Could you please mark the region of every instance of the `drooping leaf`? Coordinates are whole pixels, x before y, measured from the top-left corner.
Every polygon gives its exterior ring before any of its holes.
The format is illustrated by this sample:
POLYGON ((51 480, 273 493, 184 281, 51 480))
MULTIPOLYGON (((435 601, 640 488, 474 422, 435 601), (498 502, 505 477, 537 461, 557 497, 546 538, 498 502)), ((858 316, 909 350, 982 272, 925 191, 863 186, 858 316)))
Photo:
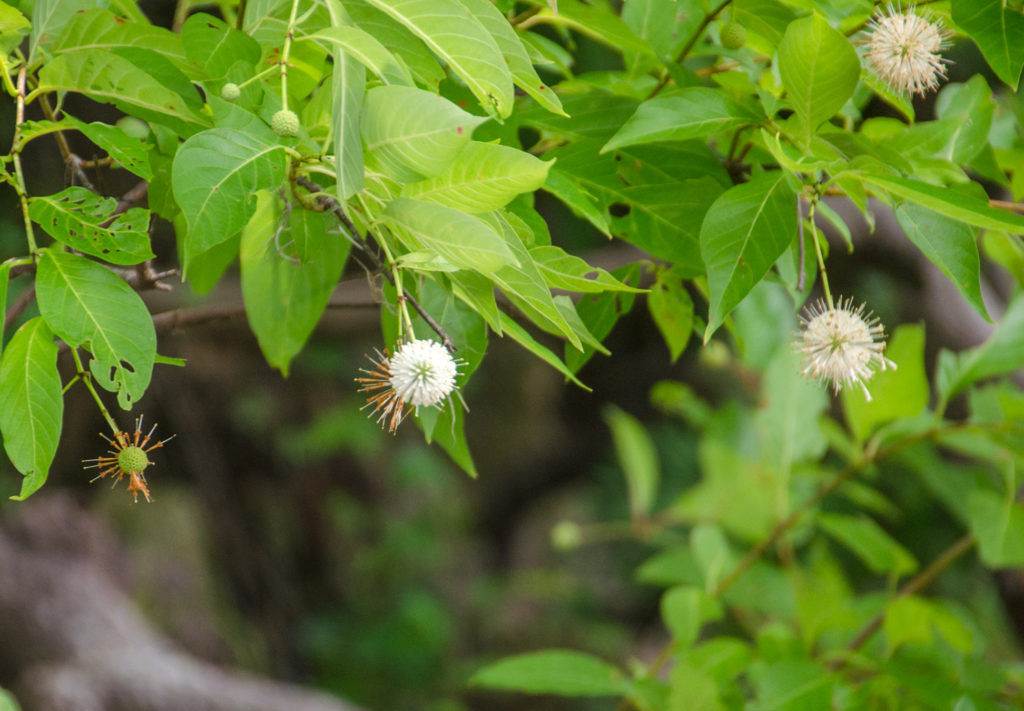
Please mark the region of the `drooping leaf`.
POLYGON ((689 341, 693 328, 694 307, 693 302, 685 287, 684 281, 674 269, 659 271, 647 299, 648 309, 669 349, 671 361, 675 362, 682 353, 689 341))
POLYGON ((387 173, 401 182, 412 182, 436 176, 445 170, 469 141, 474 128, 485 121, 485 117, 471 115, 449 101, 432 93, 411 87, 395 86, 378 86, 366 93, 362 116, 362 134, 367 153, 375 159, 387 173))
POLYGON ((495 41, 479 21, 457 0, 368 0, 371 4, 389 15, 416 35, 464 81, 487 111, 502 117, 508 116, 512 109, 513 83, 509 69, 495 41))
POLYGON ((401 196, 440 203, 470 213, 485 212, 502 208, 518 194, 536 190, 544 183, 551 165, 524 151, 496 144, 471 141, 466 143, 444 172, 430 179, 403 186, 401 196))
POLYGON ((330 232, 335 225, 331 215, 302 209, 292 209, 286 222, 282 222, 282 203, 275 193, 260 191, 257 197, 257 209, 242 233, 240 253, 242 291, 249 323, 269 364, 279 369, 287 377, 292 359, 301 351, 321 316, 340 277, 351 244, 342 236, 330 232), (300 258, 297 253, 300 243, 307 258, 300 258))
POLYGON ((653 50, 649 44, 637 36, 628 25, 608 5, 596 4, 587 4, 579 0, 559 0, 555 9, 543 8, 537 14, 538 18, 550 24, 563 26, 577 31, 597 41, 620 50, 626 50, 643 54, 652 54, 653 50))
MULTIPOLYGON (((332 118, 336 172, 337 176, 336 189, 338 199, 343 204, 353 195, 363 188, 365 171, 360 127, 362 106, 365 94, 366 74, 364 67, 359 61, 339 47, 335 47, 332 53, 334 70, 332 77, 332 118)), ((332 19, 333 29, 344 30, 355 30, 342 5, 338 0, 329 0, 327 7, 332 19)))
POLYGON ((627 285, 603 269, 592 266, 579 257, 569 254, 559 247, 550 244, 529 249, 530 254, 548 286, 580 293, 595 293, 607 291, 625 291, 638 293, 644 290, 627 285))
POLYGON ((57 248, 48 248, 42 252, 37 271, 36 288, 40 312, 53 332, 71 346, 86 348, 94 355, 89 365, 94 378, 103 388, 116 393, 121 407, 127 410, 143 395, 150 382, 156 351, 156 335, 151 316, 138 294, 121 278, 108 269, 86 258, 64 252, 57 248))
POLYGON ((705 335, 705 343, 728 314, 764 276, 789 245, 797 231, 797 194, 790 177, 782 172, 774 172, 731 188, 717 198, 709 209, 702 226, 700 236, 702 256, 707 269, 710 298, 709 322, 705 335))
POLYGON ((570 650, 545 650, 505 658, 480 669, 471 678, 469 683, 474 686, 541 694, 555 694, 565 696, 618 696, 626 693, 627 685, 623 673, 615 667, 593 656, 570 650))
POLYGON ((744 125, 754 125, 763 120, 753 110, 729 98, 724 90, 701 87, 690 87, 682 90, 671 96, 660 96, 640 104, 633 115, 601 150, 602 153, 625 146, 666 141, 679 141, 702 137, 744 125))
POLYGON ((137 138, 128 135, 118 127, 99 122, 86 123, 68 114, 66 119, 104 151, 121 166, 143 179, 149 180, 154 176, 149 161, 149 152, 152 146, 137 138))
POLYGON ((707 591, 694 585, 672 587, 662 597, 660 605, 662 618, 673 637, 673 641, 679 648, 684 649, 695 643, 702 627, 708 622, 719 619, 722 615, 722 607, 720 602, 709 595, 707 591))
POLYGON ((63 91, 78 92, 98 101, 113 104, 122 110, 146 120, 164 124, 182 135, 190 135, 205 127, 207 121, 190 110, 186 101, 129 60, 109 51, 97 49, 62 54, 43 65, 39 73, 40 82, 38 91, 63 91))
POLYGON ((778 47, 779 73, 791 104, 802 124, 800 134, 803 144, 808 144, 812 135, 821 123, 835 115, 852 95, 860 75, 860 62, 856 52, 845 36, 833 28, 818 14, 792 21, 778 47))
POLYGON ((376 39, 405 65, 420 85, 435 91, 446 75, 438 60, 421 40, 404 26, 385 13, 370 4, 365 0, 347 0, 343 5, 356 26, 363 30, 376 39))
POLYGON ((117 202, 114 198, 104 198, 82 187, 73 186, 53 195, 32 198, 29 205, 29 214, 51 237, 72 248, 114 264, 135 265, 153 257, 148 231, 150 213, 142 208, 132 208, 115 216, 114 212, 117 202))
POLYGON ((629 496, 631 517, 635 520, 642 520, 651 514, 661 478, 659 462, 654 444, 643 425, 635 418, 617 407, 610 405, 605 408, 604 419, 611 430, 618 460, 625 476, 629 496))
POLYGON ((1007 7, 1003 0, 951 0, 952 20, 973 38, 993 71, 1013 90, 1017 89, 1024 61, 1024 44, 1019 40, 1024 34, 1024 17, 1017 8, 1007 7))
POLYGON ((975 490, 970 493, 968 501, 968 522, 971 530, 977 540, 980 556, 985 564, 993 568, 1019 567, 1024 564, 1024 505, 1015 502, 1012 498, 1001 496, 991 490, 975 490))
POLYGON ((221 79, 235 63, 240 62, 255 66, 259 62, 262 52, 258 42, 245 33, 227 25, 222 19, 202 12, 190 15, 181 28, 181 43, 188 59, 203 68, 210 79, 221 79))
POLYGON ((874 572, 901 575, 913 572, 917 567, 917 562, 909 552, 886 532, 873 520, 864 516, 851 516, 843 514, 822 514, 817 515, 817 523, 825 532, 851 551, 874 572))
POLYGON ((340 47, 348 56, 355 59, 372 72, 385 84, 395 84, 409 86, 414 86, 415 82, 406 66, 374 36, 359 27, 347 25, 339 25, 322 29, 313 34, 307 35, 307 39, 340 47))
POLYGON ((521 326, 513 319, 505 313, 501 312, 502 337, 507 336, 548 364, 563 374, 566 378, 585 390, 590 391, 589 387, 582 383, 568 367, 551 350, 539 343, 521 326))
POLYGON ((188 225, 186 261, 233 236, 247 223, 255 209, 255 193, 260 190, 276 188, 285 178, 285 153, 282 146, 263 142, 251 134, 228 128, 209 129, 191 137, 178 149, 173 162, 173 189, 175 197, 185 215, 188 225))
POLYGON ((0 360, 0 430, 5 451, 17 470, 25 476, 19 496, 11 497, 22 501, 45 483, 59 440, 62 425, 63 403, 62 385, 57 368, 57 347, 50 329, 41 317, 36 317, 22 325, 14 335, 0 360))

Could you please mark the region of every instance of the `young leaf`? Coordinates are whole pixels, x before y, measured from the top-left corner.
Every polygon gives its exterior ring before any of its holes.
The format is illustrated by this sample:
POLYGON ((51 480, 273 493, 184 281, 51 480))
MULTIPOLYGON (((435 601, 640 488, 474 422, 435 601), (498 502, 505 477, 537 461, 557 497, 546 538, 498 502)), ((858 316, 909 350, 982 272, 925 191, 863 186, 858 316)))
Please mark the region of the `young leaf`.
POLYGON ((635 113, 601 149, 601 154, 623 146, 666 141, 679 141, 702 137, 740 126, 759 123, 764 118, 749 108, 729 98, 723 89, 699 87, 690 87, 670 96, 660 96, 640 104, 635 113))
POLYGON ((653 442, 644 426, 634 417, 614 406, 610 405, 605 408, 604 419, 611 430, 618 459, 625 476, 629 497, 631 517, 634 521, 646 519, 651 513, 657 495, 661 476, 657 453, 653 442))
POLYGON ((476 18, 457 0, 368 0, 371 4, 391 16, 418 37, 462 79, 489 113, 504 117, 510 115, 513 99, 513 83, 509 69, 493 38, 476 18))
POLYGON ((334 224, 330 215, 294 208, 288 216, 286 224, 282 224, 281 202, 275 193, 260 191, 257 196, 257 209, 242 233, 240 252, 242 291, 249 323, 269 364, 279 369, 287 377, 291 360, 301 351, 322 314, 340 277, 351 244, 342 236, 328 233, 334 224), (304 260, 292 255, 299 244, 310 257, 304 260), (292 240, 295 245, 288 247, 281 243, 292 240))
POLYGON ((36 279, 37 298, 41 314, 55 334, 73 347, 84 346, 91 351, 90 369, 96 381, 107 390, 117 393, 119 405, 127 411, 143 395, 150 381, 156 350, 156 336, 151 316, 138 294, 121 278, 108 269, 86 258, 64 252, 54 247, 42 251, 36 279))
POLYGON ((412 182, 436 176, 443 172, 469 140, 474 127, 485 121, 485 117, 471 115, 446 99, 421 89, 399 86, 378 86, 366 93, 361 122, 363 139, 367 152, 377 160, 386 172, 400 182, 412 182))
POLYGON ((504 207, 517 195, 536 190, 544 183, 552 163, 543 161, 524 151, 496 144, 470 141, 462 149, 443 173, 427 180, 404 185, 401 196, 440 203, 470 213, 486 212, 504 207))
POLYGON ((801 138, 804 145, 808 144, 813 133, 821 123, 836 114, 853 94, 860 75, 860 62, 856 52, 843 34, 834 29, 818 14, 793 21, 789 26, 778 48, 779 73, 793 109, 800 118, 802 126, 801 138))
POLYGON ((52 333, 44 320, 38 316, 22 325, 12 338, 0 361, 0 432, 5 450, 12 463, 24 476, 20 494, 13 498, 23 501, 45 482, 58 445, 62 425, 63 403, 62 385, 57 368, 57 349, 52 333))
POLYGON ((282 146, 262 142, 251 134, 227 128, 216 128, 197 134, 185 142, 176 153, 173 164, 173 189, 176 200, 184 213, 188 224, 186 263, 193 257, 230 238, 246 224, 255 210, 255 193, 261 189, 275 189, 285 178, 285 153, 282 146))
POLYGON ((671 361, 675 362, 683 352, 689 340, 693 327, 694 308, 692 299, 686 290, 684 280, 672 269, 659 271, 655 283, 651 288, 647 301, 649 311, 668 347, 671 361))
POLYGON ((72 248, 114 264, 133 265, 154 257, 148 232, 149 212, 141 208, 132 208, 112 218, 117 202, 114 198, 104 198, 82 187, 74 186, 54 195, 31 198, 28 215, 54 239, 72 248))
POLYGON ((995 73, 1013 90, 1017 89, 1024 61, 1024 44, 1019 40, 1024 34, 1024 18, 1018 9, 1006 6, 1004 0, 951 0, 952 20, 972 37, 995 73))
POLYGON ((540 694, 555 694, 563 696, 624 696, 628 688, 624 675, 619 669, 593 656, 571 650, 546 650, 506 658, 493 663, 476 672, 468 683, 475 686, 540 694))
POLYGON ((781 172, 766 174, 747 183, 730 188, 711 205, 701 228, 701 252, 707 268, 710 297, 709 321, 704 338, 706 343, 728 314, 764 276, 789 245, 797 229, 797 194, 791 177, 781 172))

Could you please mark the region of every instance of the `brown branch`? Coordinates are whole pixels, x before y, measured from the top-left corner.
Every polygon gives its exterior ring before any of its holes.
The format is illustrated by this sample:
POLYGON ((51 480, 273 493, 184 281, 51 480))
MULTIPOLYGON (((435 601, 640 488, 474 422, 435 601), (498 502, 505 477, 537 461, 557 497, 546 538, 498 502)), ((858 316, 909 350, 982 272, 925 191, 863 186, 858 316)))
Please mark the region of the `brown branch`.
MULTIPOLYGON (((679 64, 684 60, 699 40, 707 28, 715 19, 733 0, 723 0, 719 5, 706 15, 704 19, 690 38, 685 46, 681 50, 674 63, 679 64)), ((669 83, 671 76, 667 71, 665 74, 647 98, 650 99, 657 95, 669 83)))
MULTIPOLYGON (((213 306, 184 308, 159 313, 153 316, 153 322, 157 333, 166 333, 181 328, 205 324, 214 321, 236 318, 245 314, 245 304, 238 302, 213 306)), ((352 308, 375 308, 376 304, 367 302, 332 300, 327 303, 327 308, 333 309, 352 308)))
POLYGON ((33 282, 18 297, 9 309, 6 310, 4 321, 4 330, 9 329, 13 324, 24 312, 34 299, 35 295, 35 286, 33 282))

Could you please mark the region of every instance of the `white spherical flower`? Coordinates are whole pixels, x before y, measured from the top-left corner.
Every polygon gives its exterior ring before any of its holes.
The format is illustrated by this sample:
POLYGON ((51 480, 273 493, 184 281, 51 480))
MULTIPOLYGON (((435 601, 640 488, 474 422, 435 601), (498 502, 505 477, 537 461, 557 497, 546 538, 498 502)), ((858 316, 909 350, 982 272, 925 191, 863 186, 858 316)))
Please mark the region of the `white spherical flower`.
POLYGON ((414 407, 438 405, 454 391, 458 365, 456 361, 442 344, 428 339, 419 339, 400 345, 390 360, 390 383, 397 396, 414 407))
POLYGON ((947 47, 949 34, 940 23, 915 14, 912 10, 901 14, 891 4, 886 12, 868 22, 869 34, 866 41, 868 61, 873 71, 897 94, 923 94, 937 87, 940 79, 946 76, 945 62, 940 55, 941 50, 947 47))
POLYGON ((837 395, 841 387, 856 384, 862 388, 867 399, 872 400, 865 384, 873 376, 875 369, 884 370, 888 367, 896 368, 896 364, 884 357, 884 330, 877 317, 865 312, 865 304, 854 310, 850 297, 844 301, 840 298, 838 307, 830 307, 821 299, 804 308, 804 314, 800 317, 802 330, 796 345, 803 358, 803 374, 831 382, 837 395))

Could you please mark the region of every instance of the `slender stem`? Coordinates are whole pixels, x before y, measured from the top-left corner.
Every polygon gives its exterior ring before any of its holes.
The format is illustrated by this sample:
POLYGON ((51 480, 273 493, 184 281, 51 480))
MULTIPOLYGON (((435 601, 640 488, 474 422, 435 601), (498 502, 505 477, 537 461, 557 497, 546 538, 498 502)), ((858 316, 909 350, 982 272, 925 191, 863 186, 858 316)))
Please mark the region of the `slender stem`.
POLYGON ((797 289, 799 292, 803 292, 805 288, 805 270, 804 266, 805 258, 805 238, 801 202, 801 198, 798 194, 796 208, 798 220, 798 266, 797 289))
POLYGON ((282 110, 288 110, 287 73, 287 69, 296 21, 299 0, 292 0, 292 4, 290 14, 287 30, 282 51, 280 68, 281 76, 281 84, 282 110))
POLYGON ((814 218, 817 196, 810 203, 808 218, 808 222, 811 232, 811 236, 815 251, 818 267, 827 304, 830 310, 835 308, 833 299, 830 288, 822 251, 819 238, 818 231, 815 225, 814 218))
MULTIPOLYGON (((708 13, 684 46, 675 60, 674 64, 680 64, 687 57, 699 40, 707 28, 715 19, 733 0, 722 0, 719 5, 708 13)), ((656 95, 667 85, 670 80, 670 75, 666 72, 658 84, 647 98, 651 98, 656 95)))
POLYGON ((18 74, 17 89, 16 123, 11 152, 14 164, 16 181, 15 188, 20 200, 28 245, 30 253, 35 254, 38 248, 35 240, 32 222, 29 215, 29 208, 28 195, 21 162, 19 145, 21 126, 24 121, 25 105, 25 94, 27 69, 23 65, 18 74))
POLYGON ((76 377, 80 378, 90 393, 97 404, 102 415, 115 436, 119 434, 120 430, 93 386, 91 374, 87 371, 84 368, 77 348, 72 347, 70 350, 76 366, 77 372, 76 377))
POLYGON ((1024 212, 1024 204, 1009 201, 990 199, 988 204, 992 207, 1009 211, 1024 212))

